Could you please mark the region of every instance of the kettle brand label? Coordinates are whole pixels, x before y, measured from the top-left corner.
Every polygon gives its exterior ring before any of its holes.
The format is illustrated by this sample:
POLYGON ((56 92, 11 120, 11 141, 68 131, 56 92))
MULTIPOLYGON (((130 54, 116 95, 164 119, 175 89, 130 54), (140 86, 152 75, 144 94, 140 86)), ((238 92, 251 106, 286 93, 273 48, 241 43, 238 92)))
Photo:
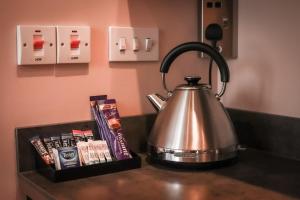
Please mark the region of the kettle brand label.
POLYGON ((191 152, 177 152, 173 154, 175 155, 173 156, 180 157, 193 158, 199 155, 195 154, 197 153, 191 152))

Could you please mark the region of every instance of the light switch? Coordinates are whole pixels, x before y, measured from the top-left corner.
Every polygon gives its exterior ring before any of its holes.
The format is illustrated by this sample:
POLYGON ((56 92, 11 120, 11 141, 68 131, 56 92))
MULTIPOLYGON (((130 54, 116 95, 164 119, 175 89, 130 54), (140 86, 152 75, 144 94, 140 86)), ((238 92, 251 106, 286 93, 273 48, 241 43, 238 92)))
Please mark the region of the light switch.
POLYGON ((150 52, 152 48, 153 44, 153 40, 150 38, 146 38, 145 41, 145 50, 148 52, 150 52))
POLYGON ((114 27, 110 26, 109 29, 109 61, 159 61, 159 33, 158 28, 147 28, 125 27, 114 27), (125 41, 125 48, 123 45, 123 41, 125 41), (123 38, 121 41, 120 38, 123 38))
POLYGON ((39 50, 43 49, 44 42, 45 42, 42 36, 43 35, 33 35, 33 49, 35 50, 39 50))
POLYGON ((132 50, 134 51, 138 51, 139 49, 139 41, 137 37, 134 37, 132 40, 132 47, 133 45, 132 50))
POLYGON ((77 35, 75 36, 71 36, 71 40, 70 45, 71 49, 78 49, 80 44, 80 40, 79 40, 77 35))
POLYGON ((121 51, 125 51, 126 49, 126 38, 122 37, 119 39, 119 41, 118 46, 119 44, 119 50, 121 51))
POLYGON ((43 49, 44 40, 35 40, 33 44, 33 46, 34 50, 38 50, 43 49))
POLYGON ((57 63, 89 63, 90 61, 90 27, 86 26, 57 26, 57 63))
POLYGON ((18 25, 17 28, 17 65, 26 65, 49 64, 56 64, 56 40, 55 42, 56 37, 55 26, 30 26, 18 25))

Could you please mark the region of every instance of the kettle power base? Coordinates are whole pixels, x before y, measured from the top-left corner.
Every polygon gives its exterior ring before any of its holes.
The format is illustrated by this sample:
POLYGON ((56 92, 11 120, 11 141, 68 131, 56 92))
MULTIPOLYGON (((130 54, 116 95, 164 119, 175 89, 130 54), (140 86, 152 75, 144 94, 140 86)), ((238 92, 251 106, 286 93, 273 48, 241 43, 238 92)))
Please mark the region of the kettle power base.
POLYGON ((155 164, 159 164, 171 167, 191 169, 205 169, 216 168, 228 165, 235 163, 238 159, 238 152, 235 146, 230 147, 223 149, 219 149, 207 151, 203 152, 204 151, 198 151, 176 150, 172 150, 154 147, 155 146, 150 145, 148 150, 148 159, 151 163, 155 164))
POLYGON ((216 161, 212 162, 202 163, 187 163, 170 161, 162 160, 159 159, 154 157, 148 156, 146 159, 149 163, 155 166, 162 167, 167 167, 168 169, 183 170, 208 170, 220 168, 233 165, 234 164, 238 162, 238 156, 225 160, 216 161))

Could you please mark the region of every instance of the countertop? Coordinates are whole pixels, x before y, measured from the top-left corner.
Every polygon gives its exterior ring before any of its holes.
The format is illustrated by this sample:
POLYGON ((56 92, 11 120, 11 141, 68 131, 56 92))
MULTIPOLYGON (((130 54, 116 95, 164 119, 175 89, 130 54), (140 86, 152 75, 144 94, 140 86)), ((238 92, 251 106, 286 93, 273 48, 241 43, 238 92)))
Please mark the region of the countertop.
POLYGON ((143 161, 142 168, 110 174, 57 183, 53 183, 35 171, 28 171, 19 173, 19 182, 21 190, 29 197, 34 200, 51 199, 107 199, 119 199, 157 200, 162 199, 169 200, 183 199, 194 200, 214 200, 219 199, 226 200, 245 199, 243 200, 272 199, 276 199, 280 200, 289 199, 300 199, 300 161, 292 160, 274 156, 265 152, 249 149, 240 153, 238 162, 232 165, 220 168, 208 170, 195 170, 191 171, 174 169, 148 164, 145 160, 145 155, 142 155, 143 161))

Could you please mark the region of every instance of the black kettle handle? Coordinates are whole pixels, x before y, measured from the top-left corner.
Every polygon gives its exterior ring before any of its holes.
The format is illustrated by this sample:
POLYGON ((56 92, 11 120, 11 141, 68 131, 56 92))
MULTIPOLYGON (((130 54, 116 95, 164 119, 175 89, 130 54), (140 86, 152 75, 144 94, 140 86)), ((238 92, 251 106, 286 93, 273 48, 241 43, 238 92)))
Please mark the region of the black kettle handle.
POLYGON ((221 55, 220 53, 210 46, 204 43, 198 42, 188 42, 180 45, 172 49, 164 58, 161 65, 160 70, 161 73, 168 73, 170 67, 174 60, 180 55, 188 51, 199 51, 205 53, 211 57, 216 63, 219 69, 221 76, 221 81, 225 83, 225 82, 229 82, 230 76, 228 66, 225 60, 221 55))

